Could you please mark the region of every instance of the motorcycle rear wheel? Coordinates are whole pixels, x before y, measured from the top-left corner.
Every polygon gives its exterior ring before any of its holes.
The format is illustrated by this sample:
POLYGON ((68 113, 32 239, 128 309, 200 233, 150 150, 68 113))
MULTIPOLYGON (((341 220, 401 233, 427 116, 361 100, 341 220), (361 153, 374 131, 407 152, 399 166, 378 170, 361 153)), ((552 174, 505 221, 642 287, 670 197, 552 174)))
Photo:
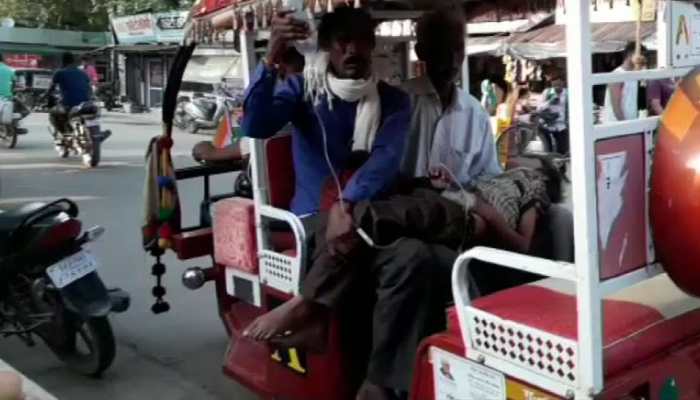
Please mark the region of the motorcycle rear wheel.
POLYGON ((104 371, 110 367, 114 360, 116 353, 116 343, 110 322, 107 317, 95 317, 83 321, 77 326, 66 327, 67 339, 59 349, 52 348, 56 355, 71 369, 81 374, 93 377, 100 377, 104 371))
POLYGON ((85 167, 93 168, 99 165, 101 154, 101 148, 100 143, 93 143, 89 152, 84 153, 82 156, 82 162, 85 167))
POLYGON ((17 143, 18 136, 13 126, 7 126, 3 127, 4 133, 0 133, 0 140, 8 149, 12 149, 16 147, 17 143))

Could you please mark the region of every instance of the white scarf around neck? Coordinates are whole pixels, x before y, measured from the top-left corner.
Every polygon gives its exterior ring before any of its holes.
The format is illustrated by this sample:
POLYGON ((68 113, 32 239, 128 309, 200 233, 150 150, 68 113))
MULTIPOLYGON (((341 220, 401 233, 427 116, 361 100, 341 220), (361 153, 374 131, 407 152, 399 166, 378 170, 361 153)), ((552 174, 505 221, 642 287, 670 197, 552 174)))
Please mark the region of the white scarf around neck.
POLYGON ((306 55, 306 64, 304 72, 305 82, 305 95, 312 101, 314 106, 320 104, 321 97, 325 95, 330 109, 332 110, 332 98, 336 97, 348 102, 358 102, 353 135, 353 150, 371 151, 381 119, 381 108, 376 79, 373 75, 367 79, 340 79, 336 77, 328 70, 329 61, 328 52, 319 52, 306 55))

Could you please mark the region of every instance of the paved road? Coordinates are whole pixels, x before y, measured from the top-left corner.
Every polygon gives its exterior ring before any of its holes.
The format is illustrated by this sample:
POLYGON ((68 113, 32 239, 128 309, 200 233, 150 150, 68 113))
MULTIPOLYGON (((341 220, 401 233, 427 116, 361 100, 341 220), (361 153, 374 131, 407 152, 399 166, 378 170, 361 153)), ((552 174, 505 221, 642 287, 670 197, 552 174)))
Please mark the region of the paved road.
MULTIPOLYGON (((166 260, 169 270, 165 280, 172 309, 167 315, 154 316, 150 311, 152 279, 149 274, 152 261, 141 251, 139 230, 142 213, 143 154, 150 137, 159 133, 158 115, 134 115, 122 113, 107 113, 103 119, 103 125, 114 133, 103 149, 103 161, 99 169, 83 169, 78 158, 61 159, 57 157, 46 129, 47 114, 31 114, 25 122, 30 134, 21 137, 15 150, 0 149, 0 208, 7 208, 17 203, 35 200, 48 200, 65 196, 78 200, 81 210, 81 218, 86 226, 100 224, 107 228, 106 234, 93 247, 102 262, 100 273, 108 285, 120 286, 132 294, 132 307, 127 313, 114 316, 112 320, 119 347, 116 362, 101 380, 88 379, 71 373, 41 344, 31 350, 16 339, 0 339, 0 357, 11 364, 61 399, 76 400, 111 399, 118 400, 167 399, 171 400, 190 399, 204 400, 215 399, 252 400, 253 396, 224 376, 221 370, 221 363, 227 344, 226 333, 216 314, 215 297, 210 287, 194 292, 186 290, 180 283, 180 273, 187 266, 171 257, 166 260)), ((201 186, 194 182, 179 187, 183 198, 185 223, 193 223, 196 218, 196 205, 201 195, 201 186)), ((175 162, 178 167, 190 164, 189 152, 193 144, 207 137, 176 134, 175 162)), ((229 192, 233 181, 230 176, 215 180, 213 188, 229 192)), ((197 261, 204 265, 206 259, 197 261)))

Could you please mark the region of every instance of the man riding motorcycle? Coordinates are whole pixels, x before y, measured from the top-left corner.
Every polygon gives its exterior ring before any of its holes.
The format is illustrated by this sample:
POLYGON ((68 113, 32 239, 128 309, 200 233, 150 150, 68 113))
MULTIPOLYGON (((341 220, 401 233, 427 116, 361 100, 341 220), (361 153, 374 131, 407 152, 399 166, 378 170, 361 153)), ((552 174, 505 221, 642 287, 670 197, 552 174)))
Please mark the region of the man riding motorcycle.
MULTIPOLYGON (((65 132, 69 129, 67 126, 69 112, 74 107, 91 100, 92 96, 92 86, 90 78, 85 71, 79 68, 76 62, 75 56, 68 52, 63 54, 62 61, 63 69, 57 70, 52 79, 52 83, 47 92, 50 96, 58 85, 61 92, 61 103, 53 105, 50 111, 49 119, 53 127, 60 132, 65 132)), ((105 141, 106 137, 101 140, 105 141)))

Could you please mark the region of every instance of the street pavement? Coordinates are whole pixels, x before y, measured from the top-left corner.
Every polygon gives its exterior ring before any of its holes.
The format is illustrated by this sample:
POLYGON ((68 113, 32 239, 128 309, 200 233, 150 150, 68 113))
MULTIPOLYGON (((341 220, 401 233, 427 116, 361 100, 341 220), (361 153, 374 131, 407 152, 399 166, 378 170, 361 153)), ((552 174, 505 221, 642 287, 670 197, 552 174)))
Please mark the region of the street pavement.
MULTIPOLYGON (((0 339, 0 358, 12 365, 61 400, 91 400, 95 399, 138 400, 144 399, 251 400, 256 398, 225 376, 221 367, 227 344, 227 335, 216 311, 214 288, 208 285, 197 291, 189 291, 180 284, 181 273, 188 266, 196 265, 207 266, 207 258, 182 263, 170 255, 165 258, 168 271, 163 282, 168 291, 166 298, 172 308, 169 313, 158 315, 151 314, 153 279, 149 272, 153 260, 143 252, 140 242, 140 227, 142 219, 142 191, 144 175, 144 155, 149 138, 160 133, 159 112, 148 114, 105 113, 102 120, 103 128, 112 130, 113 134, 103 147, 103 161, 97 169, 84 169, 77 157, 59 159, 47 130, 48 114, 34 113, 24 121, 30 133, 20 137, 17 148, 9 150, 0 147, 0 209, 6 209, 20 203, 31 201, 47 201, 62 197, 73 198, 79 205, 84 226, 103 225, 107 233, 92 248, 101 261, 99 272, 108 286, 118 286, 131 293, 132 304, 128 312, 111 316, 118 347, 116 361, 100 380, 87 378, 69 371, 42 343, 30 349, 15 338, 0 339)), ((183 220, 186 225, 196 223, 198 204, 202 194, 201 183, 193 181, 182 184, 179 188, 183 205, 183 220)), ((177 167, 191 165, 190 150, 195 143, 212 137, 177 132, 175 136, 174 161, 177 167)), ((230 192, 234 178, 230 174, 213 180, 213 192, 230 192)))

